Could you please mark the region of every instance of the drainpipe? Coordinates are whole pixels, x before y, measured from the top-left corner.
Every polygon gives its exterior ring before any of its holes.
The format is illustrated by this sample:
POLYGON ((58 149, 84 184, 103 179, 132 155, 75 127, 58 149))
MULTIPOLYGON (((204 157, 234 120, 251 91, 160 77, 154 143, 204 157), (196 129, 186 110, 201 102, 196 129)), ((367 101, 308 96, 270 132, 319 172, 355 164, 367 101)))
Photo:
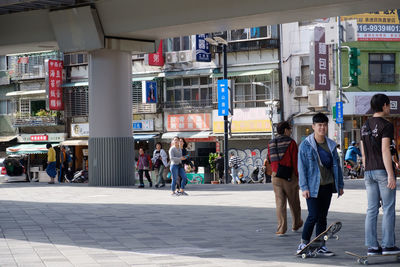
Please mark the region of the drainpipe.
POLYGON ((281 53, 282 47, 282 42, 281 38, 282 34, 282 25, 280 24, 278 24, 278 38, 279 42, 278 51, 279 65, 278 63, 279 69, 279 78, 280 76, 279 83, 279 94, 281 114, 281 121, 285 121, 284 110, 283 91, 283 86, 282 63, 282 57, 281 53))

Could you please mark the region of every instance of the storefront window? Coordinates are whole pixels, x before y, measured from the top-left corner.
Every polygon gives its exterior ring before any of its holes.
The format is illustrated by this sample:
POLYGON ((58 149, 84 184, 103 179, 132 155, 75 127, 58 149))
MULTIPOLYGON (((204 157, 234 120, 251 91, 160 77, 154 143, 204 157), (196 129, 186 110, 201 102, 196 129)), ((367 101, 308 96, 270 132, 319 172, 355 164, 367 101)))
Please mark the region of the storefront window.
POLYGON ((248 39, 248 29, 240 29, 236 30, 231 30, 231 41, 244 40, 248 39))
POLYGON ((192 101, 191 96, 191 90, 189 89, 184 89, 184 100, 190 101, 191 99, 192 101))

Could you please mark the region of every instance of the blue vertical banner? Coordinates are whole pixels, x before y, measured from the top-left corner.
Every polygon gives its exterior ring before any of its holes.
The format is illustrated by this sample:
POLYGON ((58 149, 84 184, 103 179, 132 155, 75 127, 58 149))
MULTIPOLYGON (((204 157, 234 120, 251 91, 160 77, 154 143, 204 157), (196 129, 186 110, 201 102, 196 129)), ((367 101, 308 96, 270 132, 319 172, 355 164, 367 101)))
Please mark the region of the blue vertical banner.
POLYGON ((143 96, 143 103, 157 103, 157 82, 155 81, 144 81, 142 82, 142 86, 144 85, 144 87, 145 91, 142 87, 142 94, 144 92, 146 93, 143 96))
POLYGON ((209 47, 209 43, 204 39, 209 37, 209 34, 199 34, 197 35, 196 36, 196 61, 201 62, 211 62, 211 55, 209 47))
POLYGON ((218 116, 228 116, 229 114, 229 95, 228 80, 226 79, 222 79, 224 80, 218 80, 218 116))
POLYGON ((343 123, 343 102, 336 102, 336 123, 341 124, 343 123))

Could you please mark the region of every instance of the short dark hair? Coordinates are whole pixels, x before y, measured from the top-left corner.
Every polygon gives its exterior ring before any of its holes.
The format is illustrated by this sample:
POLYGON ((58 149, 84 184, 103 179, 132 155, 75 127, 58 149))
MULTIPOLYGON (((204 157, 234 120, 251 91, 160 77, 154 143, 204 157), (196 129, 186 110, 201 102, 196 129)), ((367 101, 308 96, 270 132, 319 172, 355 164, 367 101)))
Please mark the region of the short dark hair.
POLYGON ((236 154, 233 152, 234 151, 230 152, 230 155, 234 156, 236 154))
POLYGON ((278 123, 277 128, 277 133, 282 135, 283 133, 284 135, 285 129, 289 129, 290 130, 291 128, 289 122, 285 121, 281 121, 283 122, 278 123))
POLYGON ((46 146, 47 149, 51 148, 53 146, 49 143, 47 143, 46 146))
POLYGON ((318 123, 328 123, 329 121, 328 117, 325 114, 321 113, 316 113, 318 114, 314 115, 312 119, 313 123, 313 124, 318 123))
POLYGON ((157 145, 155 146, 160 145, 160 148, 162 148, 162 146, 161 142, 157 142, 156 144, 157 145))
POLYGON ((375 94, 371 99, 370 103, 371 109, 372 109, 374 113, 383 111, 383 107, 385 104, 388 105, 390 104, 390 100, 388 96, 384 94, 375 94))

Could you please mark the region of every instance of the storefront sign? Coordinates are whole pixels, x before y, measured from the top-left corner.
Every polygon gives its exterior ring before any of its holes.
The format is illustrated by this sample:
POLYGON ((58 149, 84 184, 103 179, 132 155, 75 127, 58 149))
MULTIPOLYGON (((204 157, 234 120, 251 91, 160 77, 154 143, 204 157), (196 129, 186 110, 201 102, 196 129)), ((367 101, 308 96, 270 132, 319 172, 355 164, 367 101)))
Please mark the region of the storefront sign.
POLYGON ((191 131, 206 130, 210 130, 210 125, 211 115, 208 113, 202 113, 200 114, 184 114, 168 115, 167 128, 168 131, 191 131))
POLYGON ((340 124, 343 123, 343 102, 336 102, 336 123, 340 124))
MULTIPOLYGON (((231 129, 232 133, 244 133, 271 132, 272 130, 270 120, 265 117, 265 108, 253 108, 249 109, 241 109, 235 110, 235 113, 232 117, 232 125, 231 129)), ((224 133, 224 124, 223 117, 218 116, 218 111, 214 109, 213 114, 213 133, 224 133)))
POLYGON ((63 133, 46 133, 44 134, 37 134, 33 135, 27 134, 22 134, 19 136, 18 137, 18 142, 22 143, 41 142, 61 142, 65 140, 67 136, 67 134, 63 133))
POLYGON ((134 120, 133 123, 133 130, 134 132, 141 131, 154 131, 154 121, 152 120, 134 120))
POLYGON ((209 47, 209 43, 204 39, 209 37, 209 34, 199 34, 197 35, 196 36, 196 61, 201 62, 211 62, 211 55, 209 47))
POLYGON ((163 44, 162 39, 159 44, 159 45, 158 49, 156 53, 151 53, 145 56, 145 64, 152 66, 163 66, 164 64, 164 58, 162 54, 162 50, 163 44))
MULTIPOLYGON (((373 114, 373 112, 370 106, 370 103, 372 96, 355 96, 355 114, 362 115, 369 114, 373 114)), ((393 114, 400 114, 400 96, 388 96, 390 100, 390 113, 393 114)))
POLYGON ((155 81, 142 81, 142 102, 145 103, 157 103, 157 82, 155 81))
POLYGON ((89 137, 89 123, 80 123, 78 124, 71 124, 71 137, 89 137))
POLYGON ((34 142, 35 141, 48 141, 48 136, 46 135, 32 135, 31 137, 30 135, 30 140, 34 142))
POLYGON ((311 76, 312 82, 314 85, 315 90, 330 90, 329 69, 329 58, 328 47, 325 43, 325 28, 321 27, 314 27, 314 41, 312 44, 312 52, 314 57, 313 64, 310 65, 311 76))
POLYGON ((398 9, 392 9, 390 10, 373 12, 367 13, 348 16, 342 16, 340 20, 357 20, 358 34, 358 41, 400 41, 400 15, 398 9))
POLYGON ((57 60, 49 60, 48 63, 48 67, 49 95, 49 109, 52 110, 64 110, 64 105, 62 100, 63 98, 61 84, 62 86, 62 79, 63 61, 57 60))

